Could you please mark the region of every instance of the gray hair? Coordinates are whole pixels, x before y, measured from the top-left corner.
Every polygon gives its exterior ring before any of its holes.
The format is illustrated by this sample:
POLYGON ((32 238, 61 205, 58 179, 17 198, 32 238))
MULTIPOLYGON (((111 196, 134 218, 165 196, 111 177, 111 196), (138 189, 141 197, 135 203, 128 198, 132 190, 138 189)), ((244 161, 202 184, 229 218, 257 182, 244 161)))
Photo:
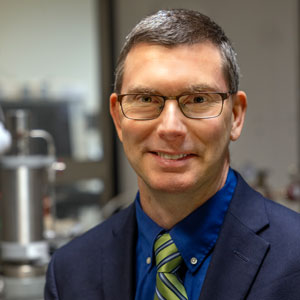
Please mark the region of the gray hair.
POLYGON ((184 44, 189 45, 205 42, 210 42, 219 48, 223 61, 223 68, 229 87, 230 93, 236 93, 238 89, 240 75, 235 52, 230 41, 220 26, 218 25, 207 16, 199 12, 185 9, 173 9, 169 10, 162 10, 141 20, 132 30, 127 36, 124 44, 119 56, 116 68, 114 88, 116 93, 121 93, 125 61, 128 54, 133 47, 140 43, 144 43, 160 45, 168 47, 173 47, 184 44))

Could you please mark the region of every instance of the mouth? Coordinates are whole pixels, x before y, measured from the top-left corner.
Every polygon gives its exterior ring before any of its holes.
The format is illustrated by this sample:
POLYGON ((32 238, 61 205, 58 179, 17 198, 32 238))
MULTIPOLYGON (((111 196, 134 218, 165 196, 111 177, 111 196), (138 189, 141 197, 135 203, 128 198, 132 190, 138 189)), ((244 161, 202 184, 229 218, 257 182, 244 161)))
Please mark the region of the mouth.
POLYGON ((189 156, 192 154, 183 154, 185 153, 177 154, 172 154, 160 152, 155 152, 155 154, 164 159, 171 160, 179 160, 184 159, 189 156))

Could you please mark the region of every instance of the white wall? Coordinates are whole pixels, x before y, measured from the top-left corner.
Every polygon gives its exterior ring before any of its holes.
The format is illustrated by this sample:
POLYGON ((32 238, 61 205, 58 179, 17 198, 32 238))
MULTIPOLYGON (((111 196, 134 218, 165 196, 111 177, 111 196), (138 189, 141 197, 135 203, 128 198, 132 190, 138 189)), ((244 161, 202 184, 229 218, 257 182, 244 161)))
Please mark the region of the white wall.
MULTIPOLYGON (((31 97, 40 97, 42 88, 47 89, 47 95, 52 98, 60 98, 64 97, 80 99, 82 103, 80 110, 89 113, 93 112, 100 107, 99 95, 99 67, 98 60, 99 54, 97 32, 98 32, 95 5, 97 0, 28 0, 24 1, 16 0, 0 0, 0 97, 11 98, 16 98, 22 95, 24 88, 28 89, 31 97)), ((87 136, 82 119, 78 116, 74 127, 76 142, 74 152, 76 156, 84 158, 87 154, 87 143, 91 143, 87 136)))
MULTIPOLYGON (((298 70, 299 65, 298 60, 299 55, 298 42, 298 0, 281 1, 277 0, 254 0, 250 1, 230 0, 223 1, 213 0, 192 0, 188 1, 170 0, 125 0, 116 0, 115 10, 117 22, 116 26, 117 34, 115 38, 119 50, 126 35, 140 18, 161 8, 185 8, 196 9, 207 14, 223 27, 235 46, 242 73, 241 88, 248 94, 249 106, 245 128, 241 139, 232 146, 231 153, 233 166, 241 170, 248 164, 258 168, 263 168, 270 171, 269 182, 273 188, 278 189, 284 188, 289 179, 288 174, 290 166, 297 166, 299 153, 298 144, 299 135, 298 120, 299 83, 298 70)), ((124 156, 120 154, 122 190, 128 190, 136 185, 135 175, 128 165, 124 156)))
POLYGON ((93 109, 98 106, 98 81, 97 46, 95 16, 95 0, 53 0, 49 1, 41 0, 28 0, 24 1, 14 0, 0 0, 0 83, 7 93, 17 93, 19 88, 21 89, 24 84, 30 84, 31 89, 36 90, 38 85, 43 81, 47 81, 54 94, 70 88, 76 89, 86 96, 89 108, 93 109))

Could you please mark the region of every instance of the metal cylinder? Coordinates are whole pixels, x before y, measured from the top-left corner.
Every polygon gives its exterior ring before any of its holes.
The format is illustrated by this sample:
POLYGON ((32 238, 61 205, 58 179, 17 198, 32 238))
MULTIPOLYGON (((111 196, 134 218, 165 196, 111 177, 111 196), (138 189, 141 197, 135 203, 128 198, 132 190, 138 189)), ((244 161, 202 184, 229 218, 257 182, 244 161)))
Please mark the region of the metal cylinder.
POLYGON ((11 133, 12 139, 12 145, 10 151, 5 155, 0 158, 0 192, 1 248, 1 259, 3 263, 3 274, 8 277, 15 277, 22 278, 39 276, 41 271, 48 261, 49 257, 49 247, 47 242, 44 237, 43 201, 49 194, 49 175, 55 160, 55 148, 50 135, 42 130, 30 130, 30 124, 29 112, 22 110, 14 110, 8 112, 6 116, 7 120, 7 127, 11 133), (38 155, 30 153, 30 139, 41 138, 47 142, 48 150, 48 155, 38 155))
POLYGON ((47 259, 48 253, 48 246, 43 237, 44 228, 43 223, 43 199, 47 193, 47 180, 49 167, 53 162, 53 157, 41 156, 6 156, 1 159, 0 163, 1 201, 1 207, 0 214, 2 222, 1 227, 1 239, 2 259, 5 261, 23 261, 43 260, 47 259))
POLYGON ((43 205, 42 200, 45 195, 46 191, 47 176, 46 161, 39 157, 19 157, 4 157, 1 162, 0 177, 2 195, 1 196, 2 237, 2 241, 13 242, 17 242, 21 244, 26 244, 35 241, 43 240, 43 205))

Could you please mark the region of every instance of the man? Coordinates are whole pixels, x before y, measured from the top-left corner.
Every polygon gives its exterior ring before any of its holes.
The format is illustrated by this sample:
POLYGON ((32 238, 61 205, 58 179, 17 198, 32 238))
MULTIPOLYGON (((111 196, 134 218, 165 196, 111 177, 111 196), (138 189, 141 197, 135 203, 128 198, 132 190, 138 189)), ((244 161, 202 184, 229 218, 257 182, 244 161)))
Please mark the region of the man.
POLYGON ((299 215, 266 199, 249 187, 238 174, 229 167, 229 143, 238 139, 242 130, 247 104, 246 94, 238 90, 239 70, 231 44, 220 27, 207 17, 197 12, 186 10, 165 10, 145 18, 134 28, 127 38, 119 59, 116 74, 115 91, 110 98, 111 115, 126 155, 137 176, 139 191, 135 201, 132 205, 56 252, 49 266, 45 294, 46 299, 74 300, 115 299, 146 299, 233 300, 300 299, 300 240, 298 232, 300 227, 299 215))

